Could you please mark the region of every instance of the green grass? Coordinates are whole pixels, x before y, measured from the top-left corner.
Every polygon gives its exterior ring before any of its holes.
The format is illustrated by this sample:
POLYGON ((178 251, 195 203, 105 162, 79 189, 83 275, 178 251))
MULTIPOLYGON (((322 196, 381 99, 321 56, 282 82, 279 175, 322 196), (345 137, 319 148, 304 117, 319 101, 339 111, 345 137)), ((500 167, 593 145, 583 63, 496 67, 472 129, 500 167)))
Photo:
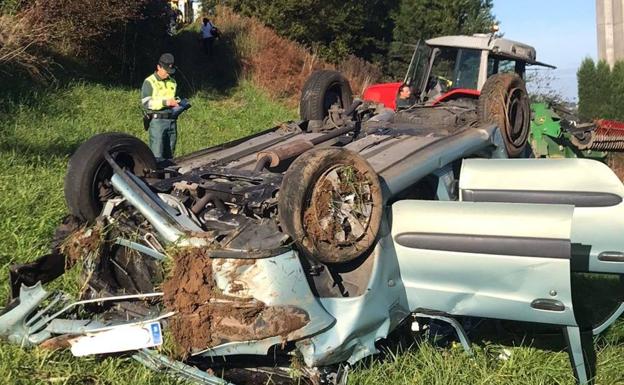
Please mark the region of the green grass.
MULTIPOLYGON (((476 339, 473 344, 474 356, 468 356, 457 342, 446 348, 435 347, 426 341, 400 354, 387 354, 385 359, 370 364, 366 363, 359 365, 350 377, 350 384, 365 385, 387 384, 398 385, 411 385, 415 384, 430 385, 529 385, 574 384, 575 382, 566 351, 532 347, 532 343, 537 343, 544 339, 560 339, 553 336, 539 336, 534 341, 526 340, 521 345, 494 343, 485 339, 476 339), (501 355, 504 348, 509 355, 501 355)), ((601 385, 624 384, 624 363, 622 341, 618 336, 624 327, 624 323, 619 322, 615 328, 600 338, 597 344, 598 372, 596 383, 601 385)))

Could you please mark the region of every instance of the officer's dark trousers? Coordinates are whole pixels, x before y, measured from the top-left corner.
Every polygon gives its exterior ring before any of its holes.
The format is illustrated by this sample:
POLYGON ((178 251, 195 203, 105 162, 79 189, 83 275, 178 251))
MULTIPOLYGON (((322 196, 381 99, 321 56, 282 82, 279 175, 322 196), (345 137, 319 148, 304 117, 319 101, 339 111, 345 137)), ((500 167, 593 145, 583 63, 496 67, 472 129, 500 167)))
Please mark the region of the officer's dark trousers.
POLYGON ((170 119, 152 119, 149 128, 149 146, 158 162, 164 159, 173 159, 177 140, 177 125, 176 120, 170 119))

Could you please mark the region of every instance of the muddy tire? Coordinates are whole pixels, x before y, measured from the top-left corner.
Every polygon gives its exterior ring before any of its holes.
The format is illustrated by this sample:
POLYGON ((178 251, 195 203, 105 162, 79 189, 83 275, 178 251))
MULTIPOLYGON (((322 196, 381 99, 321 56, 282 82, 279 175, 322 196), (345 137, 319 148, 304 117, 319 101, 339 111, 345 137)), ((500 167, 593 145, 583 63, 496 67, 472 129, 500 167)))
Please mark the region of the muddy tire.
POLYGON ((483 86, 479 99, 478 110, 478 117, 480 122, 497 124, 501 131, 508 156, 514 158, 522 155, 528 139, 530 128, 530 103, 524 80, 516 74, 497 74, 490 77, 483 86))
POLYGON ((303 87, 300 102, 300 118, 303 120, 323 120, 328 114, 328 110, 332 105, 337 103, 343 108, 348 108, 352 102, 352 91, 349 83, 346 79, 340 72, 331 70, 320 70, 312 73, 306 81, 303 87))
POLYGON ((325 263, 341 263, 353 260, 367 251, 374 245, 379 231, 382 213, 382 195, 379 179, 376 173, 364 159, 356 153, 345 149, 329 148, 311 149, 296 159, 285 173, 279 194, 278 206, 281 228, 291 236, 301 252, 312 259, 325 263))
POLYGON ((71 214, 81 219, 89 222, 95 219, 101 212, 104 201, 110 198, 114 195, 110 180, 113 174, 112 169, 105 159, 105 153, 109 152, 121 167, 131 171, 136 175, 143 176, 146 169, 156 169, 156 161, 154 155, 146 144, 136 137, 122 133, 102 133, 94 136, 82 144, 71 157, 69 163, 64 185, 65 199, 71 214))

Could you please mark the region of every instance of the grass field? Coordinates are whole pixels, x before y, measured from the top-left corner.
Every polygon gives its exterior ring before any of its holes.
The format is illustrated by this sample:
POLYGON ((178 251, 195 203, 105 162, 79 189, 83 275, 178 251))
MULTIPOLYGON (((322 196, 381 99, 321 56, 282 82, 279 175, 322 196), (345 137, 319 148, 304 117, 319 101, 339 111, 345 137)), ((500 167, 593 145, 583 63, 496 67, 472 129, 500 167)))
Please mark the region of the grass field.
MULTIPOLYGON (((147 139, 140 122, 138 87, 128 88, 83 82, 75 82, 53 90, 7 95, 0 111, 0 223, 0 301, 7 297, 7 268, 10 263, 32 260, 46 252, 54 229, 66 212, 62 187, 68 157, 80 143, 95 133, 107 131, 122 131, 147 139)), ((400 353, 390 351, 380 359, 362 363, 351 374, 349 383, 355 385, 391 385, 517 384, 574 384, 567 355, 562 349, 563 338, 559 335, 542 335, 534 339, 520 330, 513 333, 495 332, 491 322, 475 340, 475 357, 468 357, 455 343, 443 349, 424 342, 417 348, 407 349, 400 353)), ((181 118, 178 154, 183 154, 263 129, 281 121, 296 118, 296 111, 270 99, 247 82, 243 82, 226 90, 200 91, 195 86, 192 99, 193 108, 181 118)), ((120 357, 98 358, 74 358, 66 351, 51 352, 39 349, 25 350, 0 342, 0 384, 173 384, 181 382, 144 368, 129 358, 120 357)), ((620 322, 597 340, 597 385, 624 384, 624 324, 620 322)), ((584 294, 592 299, 593 290, 584 294)))

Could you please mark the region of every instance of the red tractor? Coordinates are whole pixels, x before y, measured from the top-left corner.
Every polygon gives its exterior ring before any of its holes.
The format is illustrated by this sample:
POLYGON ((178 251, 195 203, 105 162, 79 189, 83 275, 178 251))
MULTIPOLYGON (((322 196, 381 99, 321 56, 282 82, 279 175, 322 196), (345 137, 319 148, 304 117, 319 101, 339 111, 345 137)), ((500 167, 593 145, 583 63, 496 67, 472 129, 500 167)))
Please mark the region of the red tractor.
POLYGON ((588 157, 605 160, 608 151, 624 151, 624 124, 620 122, 598 120, 594 122, 579 123, 574 115, 559 106, 551 106, 541 103, 530 105, 524 81, 527 66, 556 67, 536 61, 536 50, 529 45, 487 34, 476 34, 472 36, 443 36, 419 42, 412 56, 408 70, 402 82, 374 84, 363 91, 363 100, 377 102, 397 112, 395 120, 446 128, 472 121, 491 122, 501 127, 509 157, 516 157, 531 154, 536 157, 588 157), (527 141, 531 147, 531 151, 523 151, 527 141), (507 102, 500 103, 501 92, 507 102), (409 93, 399 91, 409 87, 409 93))
POLYGON ((489 122, 499 125, 510 157, 522 156, 529 136, 531 119, 530 104, 524 81, 525 69, 528 65, 552 66, 536 61, 535 49, 528 45, 486 34, 478 34, 471 36, 444 36, 417 43, 406 75, 402 82, 377 84, 369 87, 363 93, 364 100, 382 103, 386 107, 397 111, 394 120, 429 127, 438 126, 442 129, 449 129, 474 122, 489 122), (401 86, 409 86, 409 99, 399 93, 401 86))
POLYGON ((524 79, 525 68, 530 65, 538 65, 553 68, 556 67, 536 61, 536 53, 534 48, 525 44, 485 34, 476 34, 472 36, 447 36, 430 39, 425 42, 419 42, 414 52, 407 72, 402 82, 376 84, 369 87, 363 93, 364 99, 383 103, 387 108, 396 109, 400 86, 404 84, 411 88, 414 104, 436 105, 443 102, 460 98, 477 99, 487 81, 492 75, 510 73, 524 79))

